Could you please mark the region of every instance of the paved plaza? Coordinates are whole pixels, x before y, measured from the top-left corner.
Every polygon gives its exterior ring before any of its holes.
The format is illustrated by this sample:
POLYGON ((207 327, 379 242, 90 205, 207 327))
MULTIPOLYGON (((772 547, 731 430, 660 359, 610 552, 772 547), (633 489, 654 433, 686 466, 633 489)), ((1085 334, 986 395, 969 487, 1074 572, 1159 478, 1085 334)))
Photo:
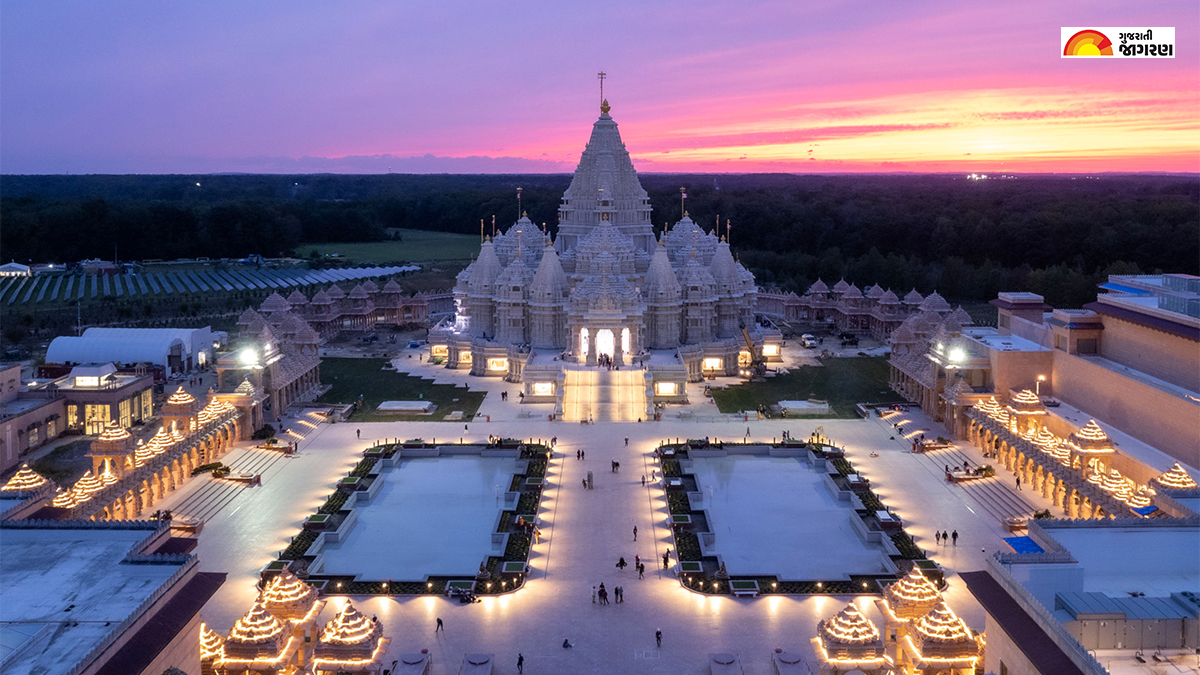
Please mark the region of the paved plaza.
MULTIPOLYGON (((529 582, 520 591, 466 606, 439 597, 355 598, 356 607, 380 617, 393 640, 387 663, 401 653, 429 648, 438 673, 454 673, 465 652, 495 652, 498 673, 513 673, 518 651, 526 656, 526 673, 707 673, 705 654, 718 651, 737 652, 748 675, 771 673, 770 654, 776 646, 812 658, 809 642, 818 621, 837 612, 851 597, 765 597, 750 599, 698 595, 682 588, 670 573, 658 569, 670 541, 665 493, 656 485, 641 486, 641 476, 653 470, 652 452, 662 440, 702 436, 742 440, 749 425, 752 440, 770 441, 787 431, 794 437, 805 438, 817 427, 839 444, 885 503, 893 507, 916 542, 947 570, 949 604, 976 630, 983 630, 983 611, 957 578, 957 572, 982 569, 984 557, 1004 547, 999 517, 1016 508, 1047 508, 1038 494, 1013 490, 1012 476, 1002 470, 985 485, 967 489, 944 482, 944 463, 984 462, 977 450, 965 444, 931 455, 911 455, 909 441, 884 419, 744 421, 719 415, 697 386, 690 394, 695 419, 679 419, 673 406, 662 422, 577 424, 551 421, 534 406, 501 401, 498 393, 514 386, 429 366, 415 358, 398 360, 420 374, 489 391, 477 419, 468 423, 404 422, 305 426, 293 420, 288 427, 306 430, 297 456, 265 463, 260 450, 245 448, 232 451, 225 463, 264 463, 262 486, 241 490, 208 517, 198 549, 203 570, 228 572, 228 580, 201 613, 204 620, 222 633, 254 603, 259 570, 271 561, 359 459, 363 450, 377 441, 419 437, 447 441, 485 441, 489 435, 542 439, 558 436, 557 449, 548 467, 541 513, 543 538, 531 551, 529 582), (626 603, 603 606, 591 603, 592 585, 624 586, 626 603), (614 566, 620 556, 631 562, 636 554, 648 561, 646 578, 614 566), (959 532, 958 546, 936 546, 934 529, 959 532), (584 491, 580 481, 594 471, 595 490, 584 491), (434 635, 435 619, 443 618, 447 631, 434 635), (662 649, 655 648, 654 630, 664 631, 662 649), (561 649, 564 637, 576 644, 574 650, 561 649), (608 470, 613 459, 621 463, 620 474, 608 470), (580 449, 587 451, 586 461, 575 459, 580 449)), ((832 544, 818 527, 808 539, 758 540, 759 555, 789 559, 832 544)), ((732 505, 741 498, 761 500, 776 492, 780 500, 797 500, 782 487, 731 486, 727 496, 732 505)), ((163 507, 196 501, 196 495, 216 485, 208 478, 198 478, 168 498, 163 507)), ((937 430, 917 413, 905 416, 905 435, 937 430)), ((857 601, 869 618, 880 619, 868 596, 857 601)), ((324 611, 329 617, 343 605, 335 596, 324 611)))

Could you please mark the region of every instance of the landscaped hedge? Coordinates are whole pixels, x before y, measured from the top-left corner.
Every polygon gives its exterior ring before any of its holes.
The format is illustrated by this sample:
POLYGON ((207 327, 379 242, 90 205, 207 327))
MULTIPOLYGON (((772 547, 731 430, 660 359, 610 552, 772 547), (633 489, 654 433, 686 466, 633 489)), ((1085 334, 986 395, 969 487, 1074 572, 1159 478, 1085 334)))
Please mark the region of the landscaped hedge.
POLYGON ((702 553, 697 535, 678 526, 674 528, 674 534, 676 545, 676 556, 679 561, 701 561, 702 553))
POLYGON ((362 478, 367 476, 372 468, 377 462, 377 458, 366 458, 361 460, 350 473, 349 476, 352 477, 362 478))
POLYGON ((531 542, 530 535, 524 532, 512 532, 509 535, 504 557, 504 561, 519 561, 523 562, 527 560, 531 542))
POLYGON ((866 490, 861 492, 856 493, 865 508, 872 512, 884 510, 885 508, 881 501, 878 498, 871 490, 866 490))
POLYGON ((529 461, 527 471, 525 475, 530 478, 544 478, 547 466, 547 461, 543 458, 541 459, 534 459, 529 461))
POLYGON ((338 512, 345 503, 348 498, 349 494, 341 491, 336 491, 329 497, 325 503, 318 509, 318 513, 327 514, 333 514, 338 512))
POLYGON ((842 457, 833 457, 826 460, 838 471, 841 476, 846 476, 855 472, 849 461, 842 457))
POLYGON ((676 460, 663 460, 662 465, 662 472, 665 477, 682 477, 682 472, 680 463, 676 460))
POLYGON ((302 530, 292 541, 280 556, 280 560, 296 560, 303 556, 304 554, 315 540, 319 533, 313 530, 302 530))
POLYGON ((903 532, 895 532, 890 535, 893 542, 899 551, 902 557, 907 560, 918 560, 926 557, 922 550, 916 546, 910 536, 903 532))
POLYGON ((516 513, 523 515, 536 515, 540 503, 541 493, 541 489, 521 493, 516 508, 516 513))
POLYGON ((685 514, 690 512, 690 504, 685 493, 677 492, 667 492, 667 499, 670 513, 674 514, 678 513, 685 514))

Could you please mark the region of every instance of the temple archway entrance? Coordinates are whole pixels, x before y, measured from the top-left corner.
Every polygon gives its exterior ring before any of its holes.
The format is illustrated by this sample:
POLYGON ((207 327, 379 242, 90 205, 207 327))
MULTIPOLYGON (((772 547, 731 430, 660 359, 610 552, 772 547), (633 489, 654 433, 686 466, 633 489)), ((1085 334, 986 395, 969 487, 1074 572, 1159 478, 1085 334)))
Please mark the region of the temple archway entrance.
POLYGON ((600 329, 596 334, 597 355, 605 355, 612 359, 615 353, 615 337, 611 329, 600 329))

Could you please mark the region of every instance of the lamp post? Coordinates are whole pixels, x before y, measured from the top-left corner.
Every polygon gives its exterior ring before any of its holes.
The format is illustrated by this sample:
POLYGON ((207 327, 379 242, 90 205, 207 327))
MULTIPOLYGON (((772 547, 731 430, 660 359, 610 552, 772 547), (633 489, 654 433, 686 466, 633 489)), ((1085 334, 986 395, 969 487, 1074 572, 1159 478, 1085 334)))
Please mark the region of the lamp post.
POLYGON ((1045 375, 1038 375, 1037 380, 1035 384, 1035 394, 1040 397, 1040 384, 1045 381, 1046 378, 1045 375))

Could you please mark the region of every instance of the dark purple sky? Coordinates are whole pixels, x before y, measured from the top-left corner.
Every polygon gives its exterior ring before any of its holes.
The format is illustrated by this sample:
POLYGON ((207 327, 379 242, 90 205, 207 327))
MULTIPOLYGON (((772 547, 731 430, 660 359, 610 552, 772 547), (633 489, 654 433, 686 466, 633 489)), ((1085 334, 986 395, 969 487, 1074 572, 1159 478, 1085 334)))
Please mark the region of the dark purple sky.
POLYGON ((1200 166, 1200 20, 1195 0, 1153 2, 791 2, 422 3, 233 2, 10 2, 0 2, 0 173, 313 172, 423 172, 566 171, 572 169, 597 113, 596 71, 609 72, 606 93, 639 169, 652 171, 1107 170, 1197 170, 1200 166), (1132 61, 1060 59, 1059 27, 1078 26, 1176 26, 1177 59, 1132 61))

